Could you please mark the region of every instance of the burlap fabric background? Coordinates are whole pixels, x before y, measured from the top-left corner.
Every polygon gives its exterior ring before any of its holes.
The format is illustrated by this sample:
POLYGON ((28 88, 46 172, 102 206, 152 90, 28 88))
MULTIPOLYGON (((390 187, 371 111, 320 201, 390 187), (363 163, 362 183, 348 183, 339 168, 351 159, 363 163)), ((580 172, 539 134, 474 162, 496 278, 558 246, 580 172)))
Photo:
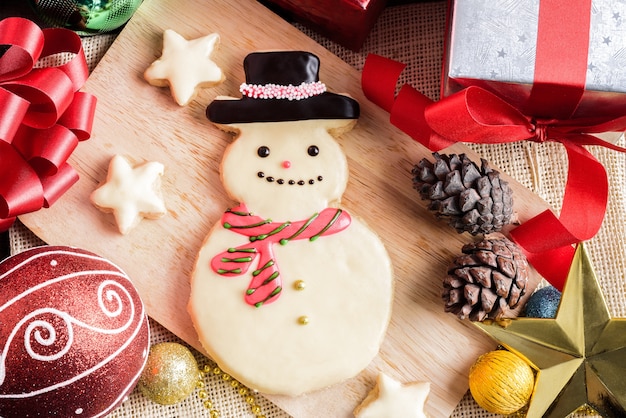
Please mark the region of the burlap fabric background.
MULTIPOLYGON (((408 65, 403 75, 403 79, 433 99, 438 99, 441 62, 445 29, 445 2, 439 1, 388 7, 377 23, 361 51, 355 54, 299 25, 296 26, 357 69, 361 71, 366 55, 371 52, 401 61, 408 65)), ((592 153, 605 165, 609 175, 611 193, 607 213, 602 229, 587 245, 611 313, 616 317, 626 317, 626 301, 624 292, 626 248, 626 197, 624 192, 626 180, 626 155, 601 148, 591 148, 592 153)), ((560 208, 566 179, 567 161, 564 149, 558 144, 540 144, 526 142, 507 145, 470 146, 494 165, 542 197, 558 212, 560 208)), ((185 401, 173 406, 160 406, 151 402, 136 389, 125 403, 109 417, 113 418, 146 417, 180 418, 210 416, 196 392, 185 401)), ((254 417, 249 405, 228 382, 214 376, 205 379, 210 400, 223 417, 254 417)), ((102 35, 83 39, 89 66, 93 68, 114 39, 116 35, 102 35)), ((10 230, 11 252, 16 253, 32 246, 42 244, 33 234, 18 223, 10 230)), ((452 415, 453 418, 498 417, 481 409, 468 394, 462 400, 452 415)), ((152 343, 167 341, 180 341, 157 323, 151 321, 152 343)), ((256 396, 266 418, 283 418, 289 416, 262 397, 256 396)), ((195 353, 200 365, 213 364, 199 353, 195 353)), ((618 142, 624 147, 623 136, 618 142)), ((411 179, 407 172, 407 183, 411 179)))

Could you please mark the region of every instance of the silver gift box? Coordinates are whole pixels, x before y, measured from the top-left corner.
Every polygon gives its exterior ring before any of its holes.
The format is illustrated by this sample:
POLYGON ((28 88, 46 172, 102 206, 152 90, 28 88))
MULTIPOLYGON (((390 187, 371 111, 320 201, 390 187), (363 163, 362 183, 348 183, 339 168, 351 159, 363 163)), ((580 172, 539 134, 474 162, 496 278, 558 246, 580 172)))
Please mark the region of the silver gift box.
MULTIPOLYGON (((518 102, 528 95, 532 86, 534 77, 540 0, 451 0, 448 33, 443 74, 442 95, 446 96, 470 85, 483 86, 495 92, 509 101, 518 102)), ((626 114, 626 2, 622 0, 593 0, 590 15, 589 47, 584 96, 573 117, 598 116, 599 112, 616 116, 626 114)), ((555 55, 553 65, 560 66, 559 57, 555 55)))

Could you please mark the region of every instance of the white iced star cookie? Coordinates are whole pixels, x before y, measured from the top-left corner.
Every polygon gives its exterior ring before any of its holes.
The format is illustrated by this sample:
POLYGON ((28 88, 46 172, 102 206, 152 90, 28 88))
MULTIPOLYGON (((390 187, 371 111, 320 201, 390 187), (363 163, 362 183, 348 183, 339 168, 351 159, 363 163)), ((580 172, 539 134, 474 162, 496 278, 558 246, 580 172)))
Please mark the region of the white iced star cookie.
POLYGON ((416 382, 405 384, 399 382, 380 372, 376 385, 364 400, 354 411, 355 418, 428 418, 424 411, 424 404, 429 393, 430 389, 430 382, 416 382))
POLYGON ((170 29, 164 30, 162 55, 148 67, 144 73, 145 80, 152 85, 160 87, 169 87, 174 100, 181 106, 188 104, 195 96, 200 87, 210 87, 221 83, 225 78, 221 69, 210 58, 219 42, 219 35, 215 33, 191 40, 186 40, 183 36, 170 29))
POLYGON ((113 213, 120 233, 126 234, 144 218, 155 219, 165 216, 166 210, 160 190, 160 179, 164 171, 164 165, 158 162, 146 162, 134 167, 122 156, 116 154, 110 162, 106 181, 93 191, 90 197, 91 202, 99 209, 106 213, 113 213))

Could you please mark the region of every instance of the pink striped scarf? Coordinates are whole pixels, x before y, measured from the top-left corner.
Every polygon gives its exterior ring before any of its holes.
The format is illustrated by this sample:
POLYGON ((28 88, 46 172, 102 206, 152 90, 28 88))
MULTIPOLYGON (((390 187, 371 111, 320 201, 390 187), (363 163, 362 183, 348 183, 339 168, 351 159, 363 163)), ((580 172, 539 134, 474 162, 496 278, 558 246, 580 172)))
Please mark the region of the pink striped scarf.
POLYGON ((282 290, 282 280, 273 249, 274 244, 286 245, 291 240, 307 239, 312 242, 321 236, 334 234, 345 229, 350 225, 351 219, 347 212, 334 208, 327 208, 305 220, 294 222, 274 222, 249 213, 244 204, 235 208, 227 210, 222 217, 222 221, 224 228, 245 236, 249 237, 249 242, 235 248, 230 248, 214 257, 211 262, 212 269, 218 274, 230 277, 242 275, 247 272, 253 261, 258 257, 257 269, 251 272, 252 277, 245 295, 245 300, 248 304, 259 307, 266 303, 270 303, 278 298, 282 290))

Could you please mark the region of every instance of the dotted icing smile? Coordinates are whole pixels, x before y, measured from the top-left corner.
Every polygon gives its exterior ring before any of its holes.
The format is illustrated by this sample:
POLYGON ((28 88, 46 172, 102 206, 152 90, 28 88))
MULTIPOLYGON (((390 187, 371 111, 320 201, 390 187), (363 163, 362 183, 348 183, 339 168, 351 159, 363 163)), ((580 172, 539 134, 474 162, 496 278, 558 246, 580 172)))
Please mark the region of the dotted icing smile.
MULTIPOLYGON (((266 176, 262 170, 256 173, 258 177, 265 180, 270 183, 275 182, 280 185, 286 184, 291 185, 303 185, 307 184, 307 183, 311 185, 315 184, 316 180, 312 178, 307 181, 301 179, 299 180, 290 179, 286 181, 286 180, 281 178, 277 179, 272 176, 266 176)), ((270 151, 269 147, 265 146, 260 146, 257 150, 257 155, 262 158, 266 158, 270 155, 270 151)), ((307 154, 312 157, 316 157, 320 151, 317 145, 312 145, 307 148, 307 154)), ((288 168, 291 166, 291 162, 286 159, 283 163, 283 168, 288 168)), ((317 176, 317 181, 321 182, 324 178, 320 175, 317 176)))
POLYGON ((323 180, 323 176, 319 175, 316 179, 310 179, 307 181, 301 179, 297 180, 292 179, 286 180, 281 178, 277 179, 272 176, 266 176, 264 172, 260 171, 256 175, 261 179, 265 179, 266 181, 271 183, 274 182, 280 185, 286 184, 291 185, 303 185, 307 184, 312 185, 316 182, 320 182, 323 180))

